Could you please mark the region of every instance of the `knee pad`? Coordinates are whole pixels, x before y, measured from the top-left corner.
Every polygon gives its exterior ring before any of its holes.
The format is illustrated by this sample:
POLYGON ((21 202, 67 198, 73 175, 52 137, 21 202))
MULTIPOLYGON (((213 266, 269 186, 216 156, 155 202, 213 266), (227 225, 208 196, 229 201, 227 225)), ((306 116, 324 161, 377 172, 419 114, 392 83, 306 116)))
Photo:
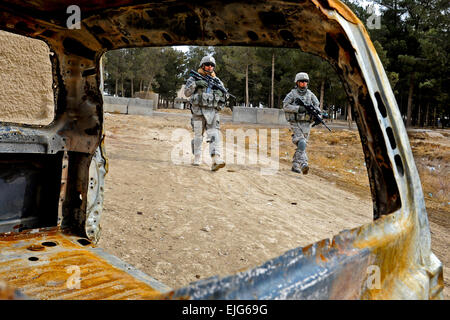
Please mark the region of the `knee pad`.
POLYGON ((207 142, 214 143, 216 141, 218 141, 218 130, 214 128, 211 128, 206 131, 207 137, 207 142))
POLYGON ((297 145, 299 149, 299 150, 303 151, 307 150, 306 149, 307 144, 305 139, 300 139, 302 140, 299 140, 297 145))

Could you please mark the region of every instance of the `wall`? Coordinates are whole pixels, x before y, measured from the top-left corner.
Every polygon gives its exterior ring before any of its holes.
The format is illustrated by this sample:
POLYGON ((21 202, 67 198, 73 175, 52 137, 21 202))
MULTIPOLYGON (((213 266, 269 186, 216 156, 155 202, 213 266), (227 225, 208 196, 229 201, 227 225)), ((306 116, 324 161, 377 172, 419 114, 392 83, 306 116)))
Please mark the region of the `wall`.
POLYGON ((285 118, 284 111, 280 109, 264 108, 233 107, 232 121, 237 122, 258 124, 279 125, 287 125, 288 123, 285 118))
POLYGON ((52 68, 49 56, 50 51, 46 43, 42 41, 25 37, 2 31, 0 31, 0 121, 7 122, 22 123, 36 125, 46 125, 51 123, 54 117, 54 97, 52 87, 52 68))
POLYGON ((126 114, 141 115, 151 115, 153 112, 153 100, 142 99, 138 98, 127 98, 121 97, 103 96, 104 103, 103 107, 105 112, 126 114))

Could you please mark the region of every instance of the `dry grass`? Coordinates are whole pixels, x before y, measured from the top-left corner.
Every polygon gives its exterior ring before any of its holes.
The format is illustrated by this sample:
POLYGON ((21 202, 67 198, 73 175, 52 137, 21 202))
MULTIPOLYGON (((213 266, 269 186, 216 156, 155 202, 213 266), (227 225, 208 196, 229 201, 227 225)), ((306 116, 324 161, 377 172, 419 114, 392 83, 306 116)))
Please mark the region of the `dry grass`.
MULTIPOLYGON (((356 193, 361 196, 371 197, 367 171, 358 131, 352 130, 336 130, 331 133, 323 128, 312 128, 307 151, 312 173, 335 183, 339 187, 356 193)), ((411 146, 421 181, 426 203, 428 209, 450 212, 450 179, 450 133, 443 131, 435 133, 427 133, 421 132, 409 133, 411 146)), ((280 143, 279 147, 280 161, 290 165, 296 148, 291 141, 291 131, 287 128, 279 128, 280 143)), ((223 133, 228 129, 242 128, 242 124, 236 125, 227 123, 222 126, 223 133)), ((253 125, 246 125, 244 130, 250 128, 263 129, 263 126, 253 125)))
MULTIPOLYGON (((171 108, 167 109, 159 108, 160 109, 155 109, 153 110, 159 112, 178 113, 182 113, 191 114, 191 111, 188 109, 175 109, 171 108)), ((224 108, 223 110, 219 112, 220 114, 225 115, 232 115, 232 112, 230 108, 224 108)))
MULTIPOLYGON (((314 128, 311 132, 308 144, 307 152, 312 173, 324 178, 335 183, 340 187, 366 197, 370 197, 370 191, 366 167, 358 133, 356 131, 344 130, 335 131, 331 133, 322 128, 314 128)), ((282 160, 290 164, 295 151, 295 146, 291 140, 291 133, 287 128, 280 131, 280 155, 282 160)))
POLYGON ((164 109, 166 108, 157 108, 159 109, 154 109, 154 111, 158 112, 175 113, 184 113, 189 114, 191 113, 189 109, 178 109, 170 108, 164 109))
POLYGON ((450 134, 445 131, 437 131, 432 133, 418 132, 409 132, 408 134, 416 164, 419 173, 426 202, 428 208, 450 212, 450 183, 449 179, 450 173, 450 134))

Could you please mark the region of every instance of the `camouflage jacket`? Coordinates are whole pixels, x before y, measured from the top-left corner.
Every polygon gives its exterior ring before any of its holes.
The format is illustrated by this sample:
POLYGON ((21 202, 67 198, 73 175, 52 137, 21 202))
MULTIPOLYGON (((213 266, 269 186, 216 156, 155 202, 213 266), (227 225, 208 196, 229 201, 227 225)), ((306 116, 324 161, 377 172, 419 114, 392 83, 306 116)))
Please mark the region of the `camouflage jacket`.
POLYGON ((295 104, 295 100, 298 98, 302 100, 304 104, 313 105, 316 109, 320 111, 319 107, 320 103, 316 96, 308 89, 306 91, 303 95, 298 88, 293 88, 286 96, 283 102, 283 109, 285 113, 287 121, 292 122, 303 121, 307 121, 312 122, 312 118, 308 113, 307 115, 306 109, 302 106, 295 104))
MULTIPOLYGON (((185 96, 189 98, 192 113, 196 115, 204 115, 208 124, 214 117, 216 111, 224 109, 223 108, 226 100, 222 92, 218 90, 212 90, 208 92, 207 88, 199 87, 196 86, 196 82, 194 78, 190 77, 187 81, 185 86, 184 91, 185 96)), ((218 77, 214 77, 219 80, 223 87, 223 84, 218 77)))

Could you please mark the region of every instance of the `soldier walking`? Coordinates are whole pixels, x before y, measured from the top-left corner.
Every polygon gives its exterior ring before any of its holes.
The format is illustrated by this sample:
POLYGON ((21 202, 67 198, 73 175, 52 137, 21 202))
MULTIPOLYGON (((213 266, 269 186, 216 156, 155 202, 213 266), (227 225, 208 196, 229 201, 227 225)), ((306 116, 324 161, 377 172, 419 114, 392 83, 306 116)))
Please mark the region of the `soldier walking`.
POLYGON ((296 151, 293 158, 292 171, 299 173, 307 174, 309 170, 308 159, 306 152, 307 142, 309 137, 311 126, 314 121, 311 115, 306 110, 304 106, 298 105, 295 101, 299 98, 305 105, 311 105, 320 112, 319 106, 320 104, 317 98, 308 88, 309 77, 307 73, 302 72, 295 75, 295 82, 296 86, 289 92, 283 101, 283 109, 285 113, 287 121, 290 123, 292 132, 292 141, 297 147, 296 151))
MULTIPOLYGON (((201 162, 201 150, 203 139, 203 135, 206 129, 207 141, 209 144, 209 151, 212 158, 212 165, 211 170, 216 171, 225 166, 225 162, 221 158, 221 144, 219 132, 220 126, 220 120, 218 111, 223 109, 226 101, 223 93, 219 90, 213 90, 208 87, 208 83, 203 80, 196 80, 191 76, 187 81, 185 86, 184 93, 186 97, 190 97, 190 103, 192 115, 191 122, 194 134, 194 138, 191 142, 192 150, 194 156, 193 165, 198 167, 201 162)), ((202 58, 199 66, 198 73, 204 76, 208 75, 219 80, 221 85, 223 85, 214 72, 215 64, 215 59, 211 56, 206 56, 202 58)))

